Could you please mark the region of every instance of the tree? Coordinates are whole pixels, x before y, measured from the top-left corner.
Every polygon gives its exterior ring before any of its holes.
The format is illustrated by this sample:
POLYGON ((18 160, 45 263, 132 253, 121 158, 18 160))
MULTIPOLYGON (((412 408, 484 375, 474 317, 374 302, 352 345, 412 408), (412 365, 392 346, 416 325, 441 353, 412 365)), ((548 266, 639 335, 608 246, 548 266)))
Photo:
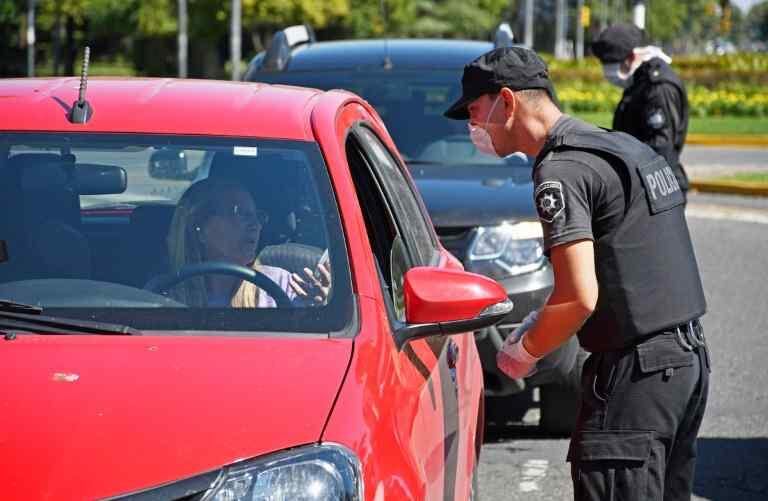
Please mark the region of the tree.
POLYGON ((753 40, 765 42, 768 38, 768 1, 764 1, 755 5, 750 9, 748 14, 747 29, 750 36, 753 40))

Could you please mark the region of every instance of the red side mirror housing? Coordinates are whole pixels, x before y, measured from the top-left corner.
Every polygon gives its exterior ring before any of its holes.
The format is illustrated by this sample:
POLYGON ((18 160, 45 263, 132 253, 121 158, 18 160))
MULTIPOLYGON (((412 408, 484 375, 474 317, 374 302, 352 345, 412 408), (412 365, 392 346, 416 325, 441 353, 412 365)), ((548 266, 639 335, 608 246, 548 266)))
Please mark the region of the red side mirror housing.
POLYGON ((513 306, 502 286, 488 277, 460 270, 445 269, 430 267, 415 267, 406 272, 403 285, 406 321, 407 325, 398 330, 396 338, 400 347, 409 340, 432 335, 444 335, 472 331, 495 324, 512 311, 513 306))

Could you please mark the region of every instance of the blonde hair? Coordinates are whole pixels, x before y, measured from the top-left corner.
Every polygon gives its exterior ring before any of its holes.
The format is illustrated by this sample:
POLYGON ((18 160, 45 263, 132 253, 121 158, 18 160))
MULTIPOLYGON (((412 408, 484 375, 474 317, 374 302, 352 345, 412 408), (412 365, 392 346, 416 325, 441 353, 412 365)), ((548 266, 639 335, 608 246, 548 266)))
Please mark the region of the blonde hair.
MULTIPOLYGON (((248 192, 245 188, 234 180, 211 178, 207 178, 191 185, 182 195, 174 212, 167 239, 171 272, 176 273, 186 265, 200 263, 206 260, 203 243, 201 239, 201 228, 216 206, 216 200, 235 190, 248 192)), ((190 306, 205 307, 208 303, 207 291, 204 276, 197 276, 181 282, 169 292, 174 299, 190 306)), ((259 288, 249 282, 243 281, 231 300, 231 305, 238 307, 256 307, 259 288)))

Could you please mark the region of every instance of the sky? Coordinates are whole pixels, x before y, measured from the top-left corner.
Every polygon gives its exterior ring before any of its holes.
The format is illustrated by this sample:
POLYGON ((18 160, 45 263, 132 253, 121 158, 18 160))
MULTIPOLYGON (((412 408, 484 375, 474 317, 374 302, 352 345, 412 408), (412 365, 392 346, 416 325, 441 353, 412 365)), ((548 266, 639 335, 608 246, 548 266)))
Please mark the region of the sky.
POLYGON ((753 4, 759 3, 760 0, 731 0, 732 4, 734 4, 741 8, 742 11, 746 13, 753 4))

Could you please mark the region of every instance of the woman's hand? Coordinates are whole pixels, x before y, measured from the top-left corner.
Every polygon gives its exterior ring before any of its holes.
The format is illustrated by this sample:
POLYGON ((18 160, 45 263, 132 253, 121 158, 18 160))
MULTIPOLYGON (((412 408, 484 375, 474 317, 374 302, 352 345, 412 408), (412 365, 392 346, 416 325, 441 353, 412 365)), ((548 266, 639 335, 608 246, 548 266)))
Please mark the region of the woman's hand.
POLYGON ((328 261, 318 265, 314 272, 308 268, 303 269, 303 276, 298 273, 291 273, 290 286, 298 296, 309 300, 314 304, 321 305, 326 303, 331 289, 331 275, 328 261))

